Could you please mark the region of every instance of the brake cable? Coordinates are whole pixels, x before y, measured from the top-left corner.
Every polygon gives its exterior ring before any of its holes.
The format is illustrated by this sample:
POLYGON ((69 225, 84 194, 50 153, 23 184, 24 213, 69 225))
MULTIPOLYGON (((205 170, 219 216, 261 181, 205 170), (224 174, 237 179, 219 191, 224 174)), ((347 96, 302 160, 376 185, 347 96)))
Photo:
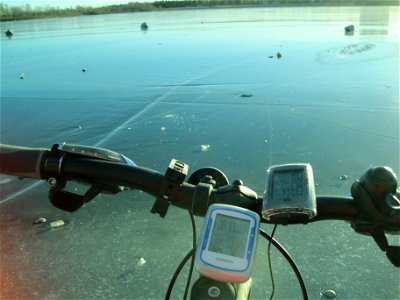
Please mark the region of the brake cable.
POLYGON ((260 235, 262 236, 272 243, 281 253, 286 259, 289 263, 293 270, 297 278, 303 295, 303 299, 306 300, 308 299, 308 296, 304 281, 300 272, 298 268, 293 259, 284 247, 274 238, 270 236, 267 232, 260 228, 260 235))
POLYGON ((270 300, 272 300, 275 292, 275 286, 274 277, 272 269, 271 254, 271 248, 272 242, 271 242, 274 237, 275 232, 277 228, 277 224, 275 224, 273 228, 273 230, 271 234, 271 238, 268 243, 268 248, 267 252, 268 258, 268 263, 270 272, 271 284, 272 288, 270 298, 270 300))
MULTIPOLYGON (((192 241, 193 247, 182 260, 180 264, 178 266, 170 281, 170 283, 168 287, 165 299, 170 299, 171 293, 177 279, 184 266, 191 257, 191 262, 184 295, 183 299, 187 299, 187 296, 189 291, 194 265, 194 259, 196 251, 197 236, 196 231, 196 225, 193 213, 192 214, 193 209, 189 211, 188 211, 192 226, 192 241)), ((192 199, 192 208, 194 201, 194 196, 192 199)))
POLYGON ((188 278, 187 280, 184 297, 183 299, 187 299, 187 296, 189 291, 191 279, 193 273, 195 253, 196 251, 196 244, 197 240, 196 231, 196 226, 193 214, 190 211, 189 213, 190 219, 191 219, 193 234, 192 233, 193 239, 193 249, 191 250, 195 250, 190 252, 192 252, 191 261, 188 278))

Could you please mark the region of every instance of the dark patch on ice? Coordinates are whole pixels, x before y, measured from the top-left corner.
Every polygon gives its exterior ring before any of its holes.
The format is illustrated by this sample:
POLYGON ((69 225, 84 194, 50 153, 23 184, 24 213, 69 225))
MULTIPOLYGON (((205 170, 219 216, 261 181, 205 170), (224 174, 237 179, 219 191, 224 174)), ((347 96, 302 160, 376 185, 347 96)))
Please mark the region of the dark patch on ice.
POLYGON ((357 43, 359 44, 355 44, 349 45, 335 50, 338 55, 353 55, 359 53, 366 52, 364 51, 369 51, 375 48, 376 46, 375 44, 369 43, 357 43))
POLYGON ((10 29, 8 29, 5 33, 6 37, 7 36, 10 40, 14 34, 12 30, 10 29))
POLYGON ((82 129, 82 126, 80 125, 71 125, 73 126, 66 127, 59 129, 62 131, 78 130, 82 129))
POLYGON ((373 60, 385 58, 390 57, 396 55, 395 48, 385 45, 383 46, 379 46, 373 43, 361 42, 363 43, 358 43, 336 47, 325 50, 317 53, 316 57, 317 61, 324 63, 334 64, 341 63, 353 63, 363 61, 373 60))
POLYGON ((135 267, 129 267, 129 268, 118 276, 117 275, 117 280, 128 281, 130 276, 132 276, 135 272, 135 267))
POLYGON ((243 93, 239 96, 243 98, 248 98, 253 96, 253 94, 249 93, 243 93))
POLYGON ((138 259, 136 265, 131 265, 127 266, 126 270, 122 272, 118 277, 117 275, 117 280, 128 281, 129 281, 130 277, 134 275, 136 273, 137 269, 143 267, 146 262, 143 257, 139 257, 141 258, 136 258, 138 259))
POLYGON ((141 30, 143 31, 147 31, 149 27, 148 26, 146 22, 143 22, 141 25, 141 30))
POLYGON ((147 87, 198 87, 217 86, 229 86, 238 85, 242 85, 245 83, 184 83, 182 84, 170 84, 152 85, 147 85, 147 87))
POLYGON ((344 28, 345 30, 345 34, 350 35, 354 34, 355 27, 353 26, 355 25, 349 25, 344 28))

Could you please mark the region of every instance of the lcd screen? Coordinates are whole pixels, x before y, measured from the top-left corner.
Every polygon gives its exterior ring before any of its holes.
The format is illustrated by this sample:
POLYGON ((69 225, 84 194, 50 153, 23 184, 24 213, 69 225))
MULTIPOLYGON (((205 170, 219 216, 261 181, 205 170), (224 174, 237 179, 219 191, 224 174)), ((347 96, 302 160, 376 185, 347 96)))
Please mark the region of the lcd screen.
POLYGON ((214 225, 213 227, 209 245, 208 250, 211 251, 227 255, 241 258, 245 257, 246 250, 248 239, 250 225, 250 221, 230 216, 220 214, 216 214, 214 225))
POLYGON ((273 184, 272 199, 275 201, 284 201, 301 200, 307 198, 307 174, 302 170, 291 170, 287 171, 281 171, 275 172, 273 179, 273 184))

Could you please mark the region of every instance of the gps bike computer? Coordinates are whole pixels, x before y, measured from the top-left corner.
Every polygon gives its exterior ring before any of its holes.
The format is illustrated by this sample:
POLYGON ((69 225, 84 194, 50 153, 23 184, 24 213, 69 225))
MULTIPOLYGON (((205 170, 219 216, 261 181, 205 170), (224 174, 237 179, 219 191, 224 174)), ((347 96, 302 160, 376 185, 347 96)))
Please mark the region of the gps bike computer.
POLYGON ((221 204, 213 204, 208 209, 203 226, 195 258, 195 267, 199 273, 207 277, 221 281, 228 282, 245 282, 250 276, 257 243, 260 220, 258 214, 252 211, 231 205, 221 204))
POLYGON ((311 164, 304 164, 298 163, 296 164, 289 164, 273 166, 267 170, 267 184, 263 202, 262 216, 268 220, 280 219, 281 223, 307 223, 308 220, 316 216, 316 199, 313 175, 311 164))

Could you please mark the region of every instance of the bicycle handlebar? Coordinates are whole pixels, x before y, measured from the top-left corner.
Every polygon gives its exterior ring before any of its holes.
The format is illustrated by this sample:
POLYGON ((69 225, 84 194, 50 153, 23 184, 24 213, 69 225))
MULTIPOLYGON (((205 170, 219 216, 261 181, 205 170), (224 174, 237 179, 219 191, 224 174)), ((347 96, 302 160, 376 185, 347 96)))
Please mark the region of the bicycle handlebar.
MULTIPOLYGON (((109 186, 122 186, 141 190, 155 197, 159 196, 161 187, 164 179, 164 175, 156 171, 147 168, 85 157, 73 154, 64 153, 53 162, 50 150, 41 148, 30 148, 7 145, 0 145, 0 173, 26 178, 43 179, 48 179, 52 177, 60 177, 70 180, 81 181, 93 184, 109 186)), ((262 198, 254 193, 248 201, 245 194, 240 201, 240 197, 228 197, 235 193, 241 195, 244 186, 237 185, 233 189, 221 192, 216 189, 209 189, 200 183, 196 186, 182 181, 173 198, 169 200, 173 206, 191 210, 196 215, 204 216, 208 206, 214 203, 223 201, 228 204, 238 205, 238 201, 241 202, 239 206, 254 210, 261 215, 262 198), (209 196, 206 200, 203 195, 209 196)), ((317 196, 317 216, 310 222, 330 219, 352 221, 363 211, 351 197, 317 196)), ((400 219, 397 217, 392 219, 389 223, 400 230, 400 219)), ((263 219, 263 222, 273 222, 263 219)), ((273 223, 280 223, 276 219, 273 223)))
POLYGON ((0 145, 0 173, 11 175, 19 177, 26 178, 42 179, 41 172, 42 174, 42 163, 44 162, 44 158, 48 151, 47 149, 31 148, 7 145, 0 145))
MULTIPOLYGON (((210 176, 204 181, 184 182, 188 166, 175 160, 172 161, 165 175, 153 170, 138 166, 122 155, 105 149, 70 145, 63 150, 56 144, 51 149, 27 148, 0 144, 0 173, 25 178, 46 179, 50 187, 49 197, 53 206, 72 212, 76 210, 102 192, 118 193, 124 189, 120 186, 140 190, 157 198, 151 212, 164 217, 170 204, 188 210, 195 215, 205 216, 209 205, 217 202, 239 206, 257 212, 261 217, 263 198, 244 185, 241 180, 236 180, 229 185, 224 175, 219 187, 215 185, 216 181, 210 176), (63 190, 68 180, 88 183, 92 185, 83 197, 63 190)), ((400 234, 400 204, 397 188, 397 177, 389 167, 378 167, 370 169, 354 182, 351 189, 352 197, 316 196, 317 215, 306 223, 324 220, 342 220, 350 222, 353 229, 358 233, 372 236, 377 244, 395 266, 400 267, 400 246, 389 246, 385 233, 400 234)), ((300 223, 287 218, 268 220, 261 218, 263 223, 285 224, 300 223)), ((208 173, 210 168, 205 168, 208 173)))
MULTIPOLYGON (((64 158, 64 165, 63 172, 72 178, 80 179, 86 181, 93 180, 94 174, 97 182, 104 184, 120 185, 141 190, 155 197, 159 194, 164 175, 156 171, 138 166, 117 165, 106 161, 95 161, 90 159, 64 158)), ((310 221, 316 221, 328 219, 344 220, 351 221, 359 212, 356 205, 351 197, 317 196, 317 217, 310 221)), ((194 194, 196 187, 188 183, 183 182, 172 201, 172 205, 185 209, 189 209, 190 199, 195 199, 194 194)), ((195 202, 194 208, 199 208, 192 212, 196 215, 204 216, 208 207, 195 202)), ((254 210, 261 215, 261 209, 262 197, 258 196, 254 206, 246 207, 254 210)), ((212 201, 205 201, 210 205, 217 202, 210 199, 212 201)), ((205 203, 204 199, 199 199, 198 201, 205 203)), ((226 204, 238 204, 234 201, 226 204)), ((268 222, 264 218, 263 222, 268 222)))
MULTIPOLYGON (((0 145, 0 173, 16 176, 23 178, 48 179, 53 176, 61 176, 65 179, 110 186, 122 186, 140 190, 155 197, 159 195, 163 181, 164 175, 156 171, 136 165, 132 166, 103 160, 65 155, 60 158, 56 166, 51 166, 50 150, 21 147, 6 145, 0 145)), ((199 187, 183 181, 170 203, 173 205, 185 209, 191 209, 195 215, 204 216, 208 206, 219 201, 223 193, 218 194, 216 189, 209 190, 204 185, 199 187), (205 192, 210 199, 205 199, 200 195, 194 195, 205 192)), ((359 212, 352 198, 348 197, 318 196, 317 201, 318 216, 310 221, 316 221, 328 219, 335 219, 351 221, 359 212)), ((254 210, 261 215, 261 209, 262 197, 256 196, 250 201, 242 201, 241 206, 254 210)), ((237 198, 224 197, 224 203, 237 205, 237 198)), ((227 191, 228 194, 238 191, 227 191)), ((264 218, 262 222, 268 222, 264 218)), ((275 219, 275 223, 280 221, 275 219)))

